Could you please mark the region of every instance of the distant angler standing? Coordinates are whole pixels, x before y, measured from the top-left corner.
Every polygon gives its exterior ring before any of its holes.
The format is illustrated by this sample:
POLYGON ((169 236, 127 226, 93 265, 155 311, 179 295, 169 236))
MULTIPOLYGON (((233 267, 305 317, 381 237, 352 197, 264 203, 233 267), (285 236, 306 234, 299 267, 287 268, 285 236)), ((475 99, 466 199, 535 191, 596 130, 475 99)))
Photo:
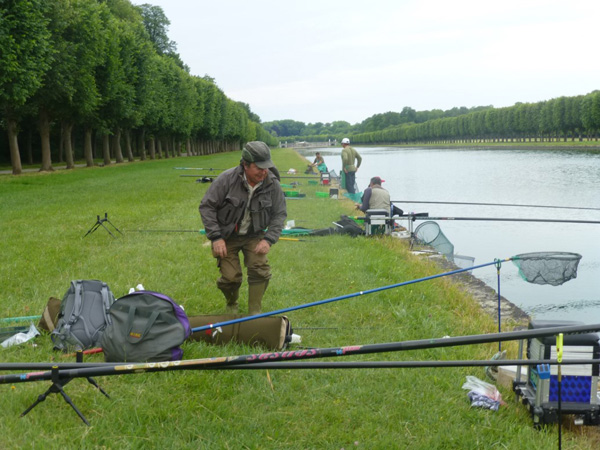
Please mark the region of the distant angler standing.
POLYGON ((355 186, 355 176, 356 172, 361 165, 362 159, 359 153, 354 148, 350 146, 350 140, 347 138, 343 138, 341 142, 343 147, 341 155, 342 161, 342 168, 345 174, 345 187, 348 193, 352 194, 356 193, 355 186))
POLYGON ((248 300, 248 311, 251 316, 261 312, 262 299, 271 277, 271 273, 267 255, 272 245, 277 242, 282 231, 287 214, 284 194, 276 174, 276 169, 272 161, 269 147, 262 141, 253 141, 247 143, 242 150, 242 158, 239 166, 229 169, 218 176, 208 189, 201 202, 199 209, 208 239, 211 241, 213 255, 217 260, 221 276, 217 281, 217 286, 225 296, 228 313, 238 313, 239 290, 243 277, 239 254, 243 253, 247 273, 249 289, 248 300))

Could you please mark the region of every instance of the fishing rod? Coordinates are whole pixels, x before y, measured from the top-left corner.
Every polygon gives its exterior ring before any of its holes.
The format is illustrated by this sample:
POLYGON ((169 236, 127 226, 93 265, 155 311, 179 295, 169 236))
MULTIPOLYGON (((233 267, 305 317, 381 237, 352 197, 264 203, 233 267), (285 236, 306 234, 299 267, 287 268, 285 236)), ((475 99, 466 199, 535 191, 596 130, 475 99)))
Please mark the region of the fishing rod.
POLYGON ((41 318, 41 315, 34 315, 30 316, 26 316, 9 318, 0 318, 0 323, 4 323, 4 322, 8 323, 17 322, 29 321, 33 321, 37 320, 41 318))
POLYGON ((556 223, 566 223, 589 224, 600 224, 600 221, 586 220, 555 219, 544 219, 522 218, 500 218, 478 217, 431 217, 407 214, 403 216, 392 217, 396 220, 406 219, 407 220, 430 220, 467 221, 497 221, 520 222, 533 222, 556 223))
POLYGON ((471 202, 455 202, 433 201, 420 201, 398 200, 391 200, 392 203, 408 203, 431 204, 440 204, 463 205, 493 206, 520 207, 540 208, 563 209, 588 210, 596 210, 600 211, 600 208, 590 207, 563 206, 541 205, 519 204, 497 203, 471 202))
POLYGON ((385 368, 389 369, 400 368, 439 368, 462 367, 487 367, 491 366, 498 367, 505 366, 526 365, 535 366, 543 364, 550 365, 590 365, 600 363, 600 359, 588 359, 566 360, 559 362, 556 360, 526 360, 518 359, 516 360, 475 360, 421 361, 362 361, 340 362, 279 362, 244 365, 235 365, 223 367, 209 368, 206 370, 243 370, 300 369, 381 369, 385 368))
POLYGON ((173 169, 178 170, 200 170, 217 171, 221 171, 226 170, 228 169, 218 168, 199 168, 181 167, 176 167, 173 169))
MULTIPOLYGON (((200 327, 193 328, 192 332, 204 331, 216 328, 252 320, 273 315, 286 313, 297 310, 325 304, 360 296, 394 288, 429 280, 468 271, 475 269, 497 264, 495 261, 471 267, 459 269, 443 273, 381 287, 331 298, 290 307, 277 310, 239 318, 218 323, 205 325, 200 327)), ((501 261, 511 261, 511 257, 501 261)))
MULTIPOLYGON (((136 232, 157 233, 201 233, 202 235, 203 230, 143 230, 139 229, 137 230, 123 230, 129 232, 136 232)), ((304 239, 292 238, 280 237, 279 240, 286 241, 308 242, 304 239)))
MULTIPOLYGON (((67 369, 61 369, 62 364, 42 363, 0 363, 0 370, 28 370, 32 367, 42 370, 50 366, 51 370, 42 372, 38 371, 24 374, 0 375, 0 384, 49 380, 55 377, 70 379, 84 377, 164 371, 169 370, 195 370, 207 368, 220 368, 228 366, 248 365, 260 365, 274 362, 361 355, 379 353, 416 350, 479 344, 554 336, 560 333, 567 334, 582 334, 600 331, 600 323, 591 325, 576 325, 561 327, 553 327, 497 333, 437 338, 397 342, 324 348, 315 348, 241 355, 225 357, 218 357, 162 362, 138 363, 66 363, 67 369), (70 368, 74 364, 78 365, 77 368, 70 368)), ((493 360, 493 364, 502 363, 502 360, 493 360)), ((583 364, 593 364, 588 358, 583 364)))
MULTIPOLYGON (((541 364, 554 365, 589 365, 600 364, 600 359, 571 359, 561 361, 549 359, 513 359, 511 360, 449 360, 427 361, 420 360, 398 361, 353 361, 341 362, 337 361, 319 362, 264 362, 253 364, 235 364, 223 366, 214 366, 199 367, 193 370, 259 370, 282 369, 353 369, 376 368, 434 368, 457 367, 485 367, 492 366, 496 367, 522 365, 536 366, 541 364)), ((52 363, 31 363, 27 364, 20 364, 18 370, 50 370, 54 367, 52 363)), ((82 368, 80 363, 61 364, 59 370, 82 368)), ((99 363, 97 364, 85 364, 85 368, 101 367, 108 363, 99 363)), ((5 370, 0 364, 0 370, 5 370)))
POLYGON ((136 230, 125 230, 123 231, 130 232, 144 232, 153 233, 151 232, 160 233, 200 233, 200 230, 158 230, 150 229, 148 230, 138 229, 136 230))

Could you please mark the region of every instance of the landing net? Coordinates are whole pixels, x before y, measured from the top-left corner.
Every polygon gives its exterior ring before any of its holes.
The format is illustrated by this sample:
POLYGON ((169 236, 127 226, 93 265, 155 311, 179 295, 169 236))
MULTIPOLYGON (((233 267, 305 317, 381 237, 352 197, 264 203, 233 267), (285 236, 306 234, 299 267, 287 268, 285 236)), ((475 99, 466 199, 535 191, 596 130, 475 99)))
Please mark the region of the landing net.
POLYGON ((524 280, 534 284, 558 286, 576 277, 578 265, 582 257, 580 254, 567 252, 536 252, 517 255, 511 258, 513 262, 519 269, 519 274, 524 280))
POLYGON ((415 237, 419 243, 433 247, 435 250, 444 255, 451 258, 454 254, 454 247, 453 245, 444 234, 437 223, 433 221, 426 221, 419 225, 414 232, 415 237))

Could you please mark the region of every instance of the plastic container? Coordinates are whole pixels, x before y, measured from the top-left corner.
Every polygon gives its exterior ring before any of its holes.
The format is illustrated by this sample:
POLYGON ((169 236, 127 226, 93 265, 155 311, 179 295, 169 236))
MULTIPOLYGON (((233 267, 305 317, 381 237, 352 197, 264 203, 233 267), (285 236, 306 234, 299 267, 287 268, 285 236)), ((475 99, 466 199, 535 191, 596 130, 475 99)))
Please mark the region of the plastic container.
POLYGON ((316 196, 320 198, 329 198, 329 193, 327 192, 316 192, 316 196))

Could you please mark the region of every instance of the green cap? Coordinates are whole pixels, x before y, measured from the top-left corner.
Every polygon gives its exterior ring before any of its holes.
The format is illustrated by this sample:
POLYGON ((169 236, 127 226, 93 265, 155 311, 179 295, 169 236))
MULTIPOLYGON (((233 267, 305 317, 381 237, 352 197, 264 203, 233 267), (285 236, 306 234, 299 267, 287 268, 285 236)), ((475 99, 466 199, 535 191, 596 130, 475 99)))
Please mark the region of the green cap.
POLYGON ((264 142, 260 141, 252 141, 247 143, 244 147, 242 151, 242 158, 246 161, 251 163, 254 162, 258 167, 262 169, 267 169, 275 166, 271 160, 271 153, 269 148, 264 142))

